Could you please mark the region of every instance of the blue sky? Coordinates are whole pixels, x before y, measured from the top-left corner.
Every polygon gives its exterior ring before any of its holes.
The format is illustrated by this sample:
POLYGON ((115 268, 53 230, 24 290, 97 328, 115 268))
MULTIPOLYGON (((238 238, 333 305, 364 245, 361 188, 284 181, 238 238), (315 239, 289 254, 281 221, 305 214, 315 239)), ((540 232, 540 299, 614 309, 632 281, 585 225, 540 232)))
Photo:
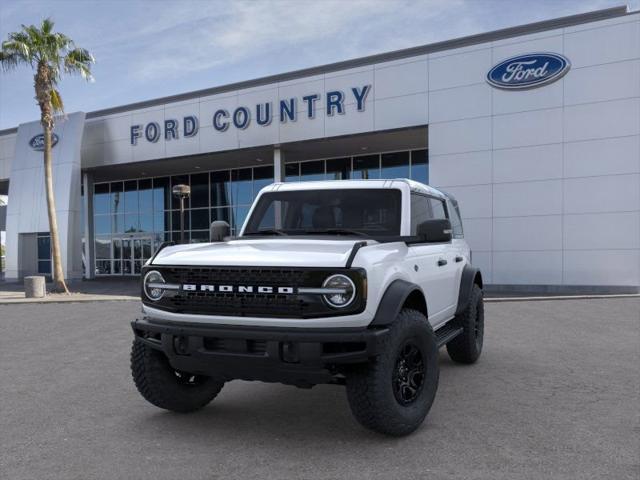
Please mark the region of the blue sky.
MULTIPOLYGON (((45 16, 52 16, 58 30, 74 38, 79 46, 89 49, 97 59, 94 69, 95 82, 89 84, 77 78, 66 78, 60 88, 67 112, 94 110, 359 57, 566 15, 624 4, 622 0, 276 0, 239 1, 189 0, 136 1, 132 0, 51 0, 47 1, 3 0, 0 4, 0 37, 4 42, 9 32, 17 30, 22 23, 37 23, 45 16)), ((10 73, 0 73, 0 129, 14 127, 20 123, 37 119, 39 115, 34 99, 32 73, 26 67, 10 73)), ((630 0, 631 9, 640 8, 640 0, 630 0)))

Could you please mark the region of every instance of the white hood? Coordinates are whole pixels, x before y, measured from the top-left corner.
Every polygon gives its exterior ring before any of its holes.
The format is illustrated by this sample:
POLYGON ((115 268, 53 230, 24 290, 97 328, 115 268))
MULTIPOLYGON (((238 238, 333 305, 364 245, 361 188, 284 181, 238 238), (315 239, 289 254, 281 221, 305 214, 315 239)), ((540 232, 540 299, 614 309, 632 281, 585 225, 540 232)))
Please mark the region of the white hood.
MULTIPOLYGON (((179 245, 163 248, 153 261, 154 265, 227 266, 280 266, 303 267, 313 266, 320 267, 344 267, 354 244, 360 240, 354 239, 345 240, 313 239, 270 238, 266 239, 236 240, 220 243, 179 245)), ((376 243, 369 239, 368 243, 376 243)))

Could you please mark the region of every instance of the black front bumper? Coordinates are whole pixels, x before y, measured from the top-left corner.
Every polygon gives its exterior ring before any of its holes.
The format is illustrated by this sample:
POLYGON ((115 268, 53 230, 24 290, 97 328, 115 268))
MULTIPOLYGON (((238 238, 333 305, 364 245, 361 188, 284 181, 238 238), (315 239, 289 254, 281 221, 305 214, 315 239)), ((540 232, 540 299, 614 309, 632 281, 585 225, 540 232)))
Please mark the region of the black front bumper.
POLYGON ((346 366, 366 362, 377 355, 382 347, 383 338, 389 333, 387 328, 371 329, 366 328, 314 329, 252 327, 189 324, 161 321, 154 319, 144 318, 133 321, 132 325, 136 339, 165 354, 173 368, 191 373, 223 377, 227 380, 237 379, 284 383, 300 386, 309 386, 321 383, 341 383, 346 366))

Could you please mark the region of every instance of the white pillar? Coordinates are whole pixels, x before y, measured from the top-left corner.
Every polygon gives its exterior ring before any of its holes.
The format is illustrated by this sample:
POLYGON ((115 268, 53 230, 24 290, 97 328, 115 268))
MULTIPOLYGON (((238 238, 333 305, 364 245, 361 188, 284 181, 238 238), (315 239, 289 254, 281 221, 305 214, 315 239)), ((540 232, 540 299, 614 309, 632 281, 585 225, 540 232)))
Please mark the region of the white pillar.
POLYGON ((274 149, 274 182, 278 183, 281 182, 285 182, 286 177, 285 170, 285 161, 284 154, 278 145, 274 149))

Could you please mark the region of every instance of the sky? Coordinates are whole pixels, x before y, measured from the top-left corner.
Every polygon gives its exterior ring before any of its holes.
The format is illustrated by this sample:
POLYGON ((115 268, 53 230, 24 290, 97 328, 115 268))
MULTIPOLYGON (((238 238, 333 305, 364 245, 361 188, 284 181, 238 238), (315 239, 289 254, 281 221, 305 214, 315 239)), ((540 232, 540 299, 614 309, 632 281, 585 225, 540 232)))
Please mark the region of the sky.
MULTIPOLYGON (((19 29, 21 24, 36 24, 49 15, 55 22, 57 30, 73 38, 77 45, 91 51, 96 59, 93 71, 95 82, 88 83, 78 77, 66 77, 60 86, 66 112, 91 111, 260 77, 410 47, 542 20, 625 4, 624 0, 259 0, 252 1, 186 0, 137 1, 133 0, 50 0, 46 1, 2 0, 0 4, 0 40, 6 40, 8 33, 19 29)), ((0 72, 0 129, 16 127, 20 123, 39 119, 39 112, 33 98, 33 73, 24 67, 12 72, 0 72)), ((629 0, 631 10, 640 9, 640 0, 629 0)))

